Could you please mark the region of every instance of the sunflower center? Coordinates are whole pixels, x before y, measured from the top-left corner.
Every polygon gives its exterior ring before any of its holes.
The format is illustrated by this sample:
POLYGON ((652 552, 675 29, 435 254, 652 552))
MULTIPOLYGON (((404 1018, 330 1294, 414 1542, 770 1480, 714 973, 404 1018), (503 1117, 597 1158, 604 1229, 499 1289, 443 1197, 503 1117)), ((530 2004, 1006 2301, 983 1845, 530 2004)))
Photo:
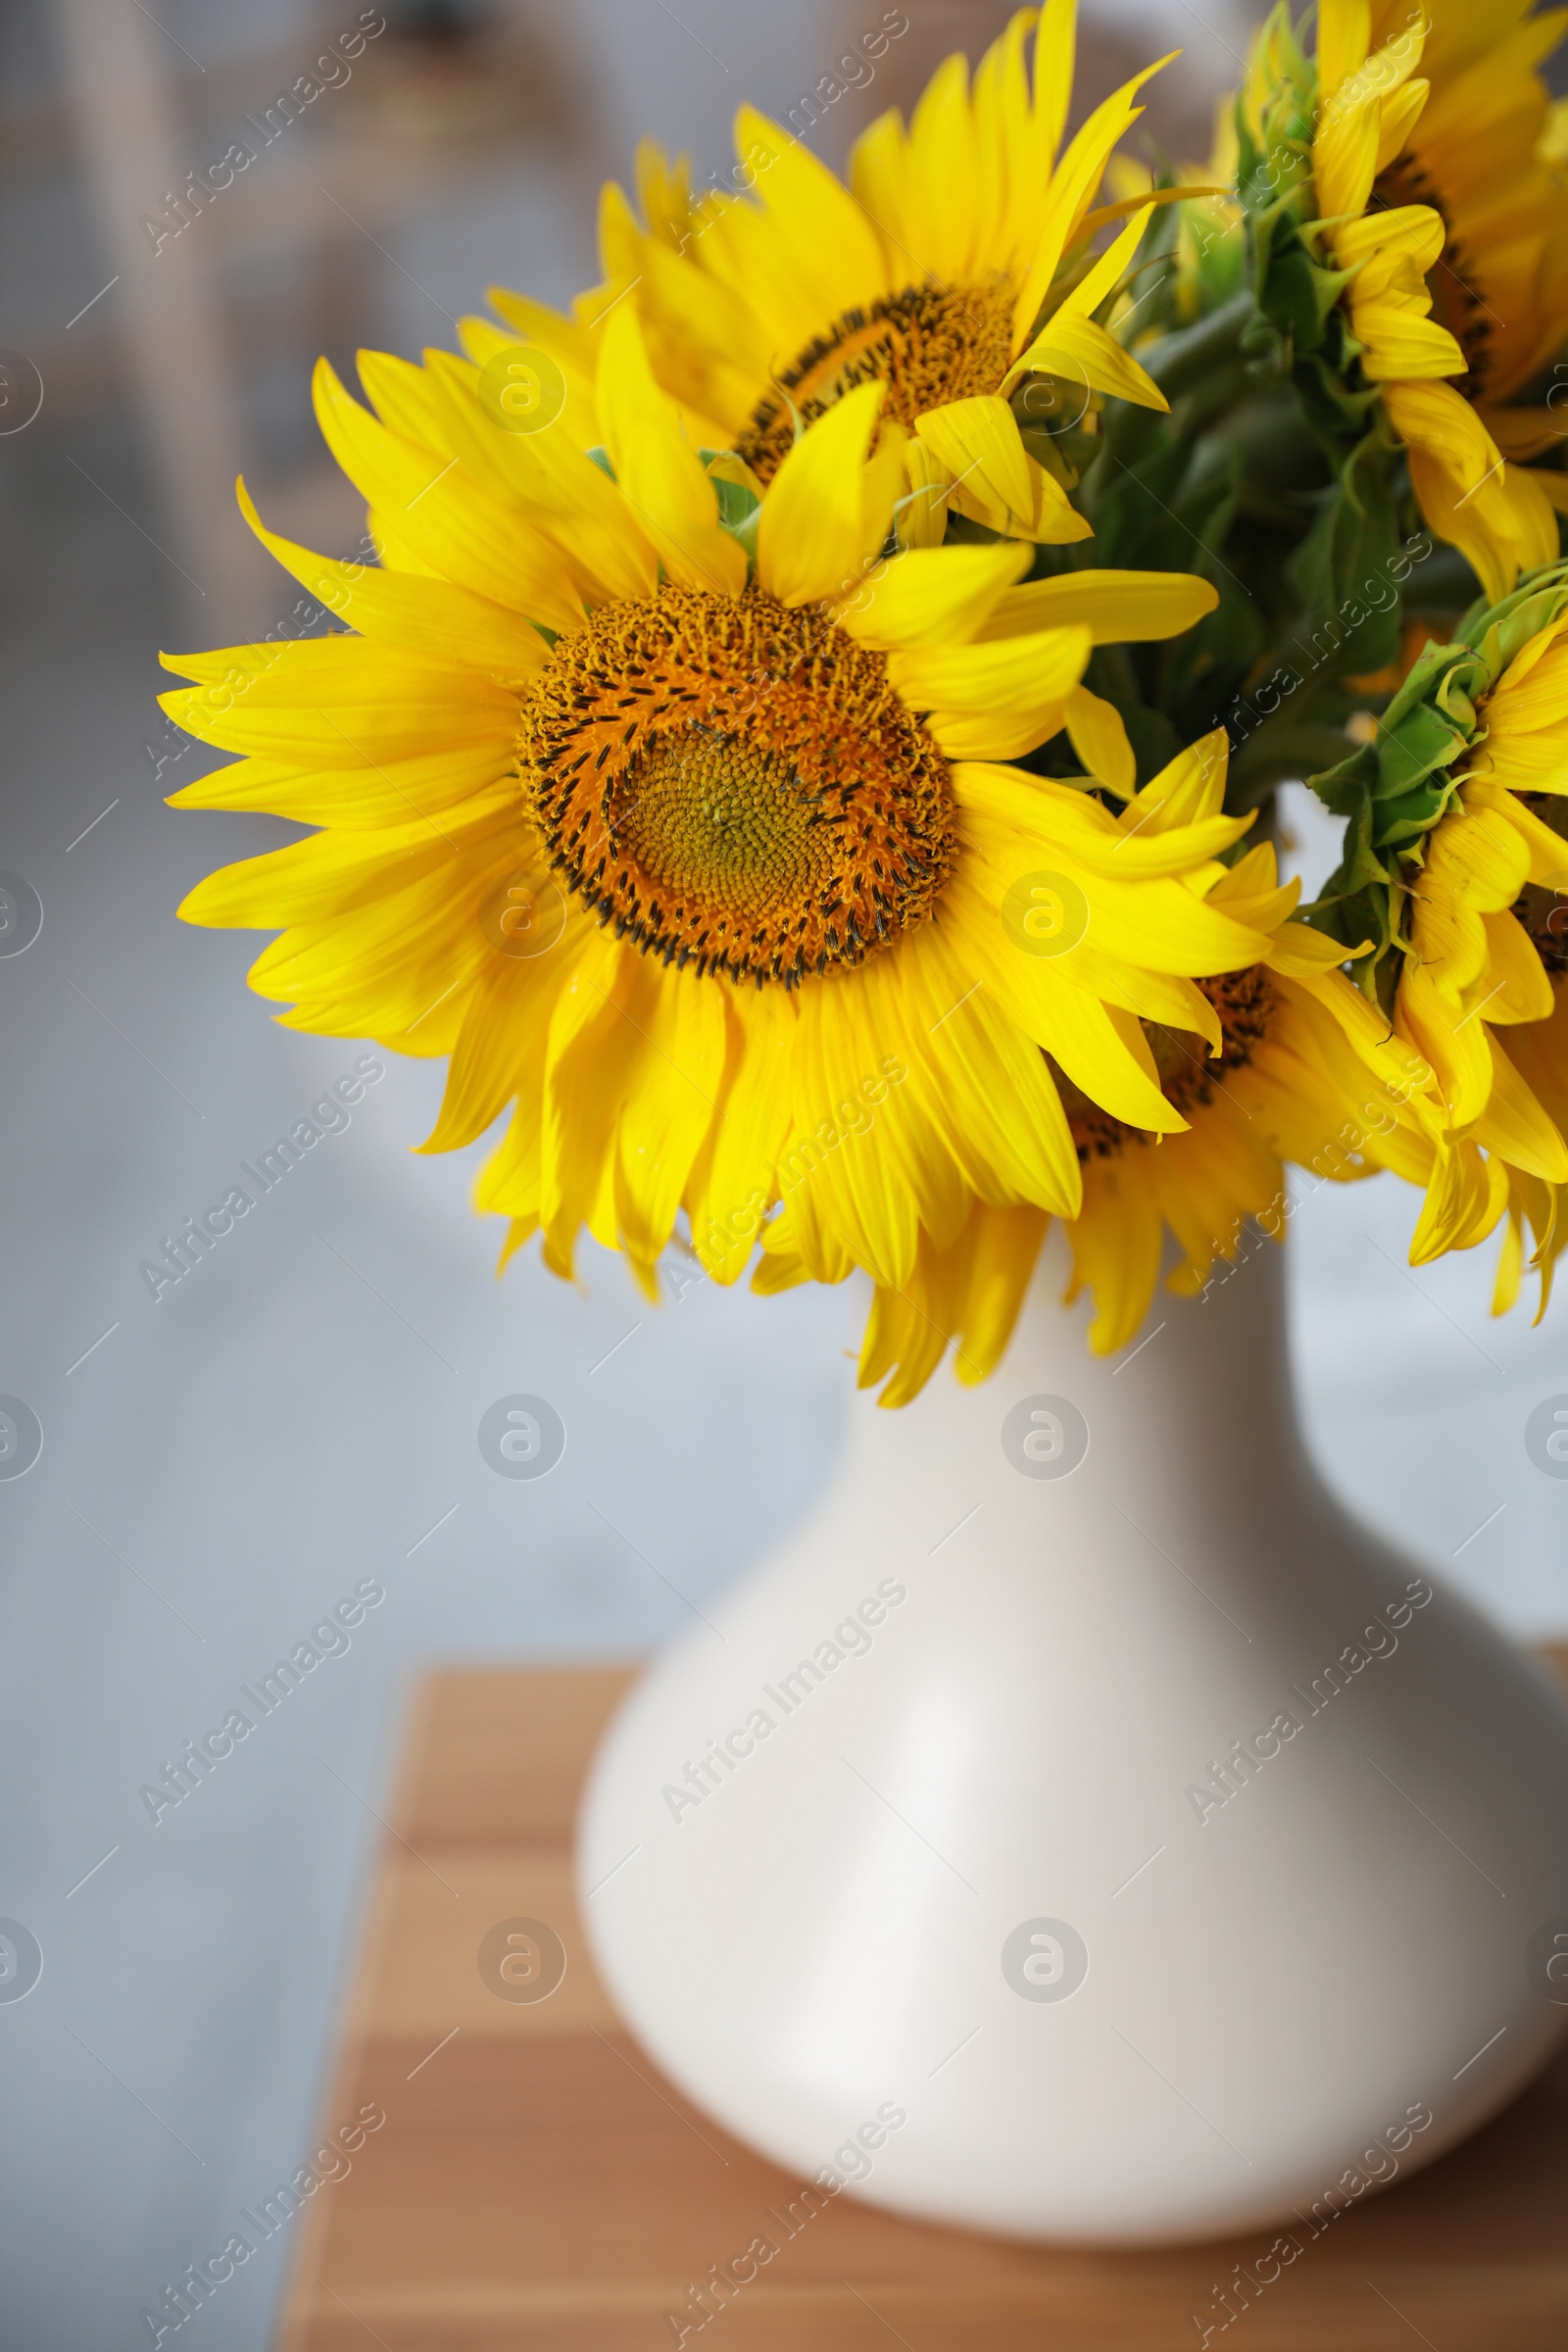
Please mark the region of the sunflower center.
MULTIPOLYGON (((1215 1057, 1193 1034, 1146 1022, 1146 1033, 1166 1099, 1187 1118, 1211 1101, 1226 1071, 1247 1065, 1265 1037, 1280 998, 1265 966, 1253 965, 1238 971, 1200 979, 1195 983, 1217 1012, 1222 1034, 1221 1053, 1215 1057)), ((1100 1107, 1059 1071, 1054 1073, 1081 1161, 1111 1156, 1131 1146, 1151 1143, 1145 1131, 1119 1121, 1100 1107)))
POLYGON ((738 452, 765 484, 794 443, 796 415, 808 425, 855 386, 875 378, 888 386, 883 414, 912 430, 921 414, 942 403, 997 392, 1010 365, 1013 293, 1005 280, 985 286, 914 287, 845 313, 774 376, 779 389, 760 402, 737 443, 738 452))
POLYGON ((654 596, 606 608, 561 642, 523 710, 518 748, 525 792, 551 865, 615 934, 667 963, 792 985, 834 964, 858 964, 925 918, 957 860, 956 808, 946 760, 889 684, 885 657, 860 647, 816 608, 790 609, 754 586, 737 599, 668 584, 654 596))
POLYGON ((751 914, 789 897, 801 897, 827 879, 832 862, 830 834, 816 819, 817 798, 807 793, 791 763, 737 737, 711 734, 695 725, 689 737, 657 744, 637 762, 620 834, 629 856, 664 890, 687 889, 740 914, 751 914))
POLYGON ((1429 177, 1412 157, 1403 154, 1377 175, 1371 200, 1371 209, 1395 209, 1415 204, 1438 213, 1445 229, 1444 249, 1426 278, 1433 320, 1454 337, 1466 359, 1466 374, 1446 379, 1464 397, 1472 400, 1483 394, 1491 364, 1490 344, 1494 318, 1480 291, 1476 270, 1453 234, 1446 207, 1429 177))

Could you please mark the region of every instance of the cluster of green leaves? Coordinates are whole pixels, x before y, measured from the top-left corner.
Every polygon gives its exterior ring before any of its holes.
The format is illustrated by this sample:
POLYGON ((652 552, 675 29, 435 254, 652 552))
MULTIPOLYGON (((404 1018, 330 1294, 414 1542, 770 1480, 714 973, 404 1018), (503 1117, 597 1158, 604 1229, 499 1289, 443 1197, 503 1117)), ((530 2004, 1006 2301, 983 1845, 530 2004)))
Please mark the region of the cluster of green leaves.
POLYGON ((1419 841, 1446 810, 1457 789, 1452 770, 1476 735, 1476 697, 1490 680, 1484 666, 1468 645, 1428 645, 1382 716, 1373 739, 1311 781, 1327 807, 1347 821, 1342 862, 1306 916, 1316 927, 1345 946, 1367 991, 1390 1010, 1398 968, 1392 951, 1404 948, 1400 922, 1407 859, 1419 858, 1419 841))
POLYGON ((1451 643, 1428 644, 1379 718, 1374 736, 1311 782, 1324 803, 1347 821, 1344 858, 1306 919, 1348 948, 1361 985, 1389 1009, 1397 978, 1403 902, 1421 860, 1423 839, 1453 802, 1465 757, 1484 736, 1476 706, 1525 644, 1568 608, 1568 567, 1556 564, 1529 576, 1495 608, 1477 603, 1461 617, 1451 643))
POLYGON ((1154 214, 1130 279, 1118 328, 1170 404, 1167 415, 1116 401, 1094 405, 1077 429, 1031 430, 1030 385, 1019 387, 1018 414, 1030 446, 1046 437, 1095 531, 1094 540, 1040 552, 1040 571, 1102 565, 1198 571, 1215 586, 1219 606, 1194 632, 1170 645, 1098 650, 1087 682, 1121 708, 1145 777, 1184 743, 1221 723, 1232 737, 1231 806, 1256 807, 1284 777, 1309 777, 1342 761, 1347 718, 1379 700, 1369 681, 1398 660, 1406 617, 1416 612, 1445 635, 1477 590, 1467 565, 1424 532, 1401 454, 1387 428, 1340 299, 1348 278, 1321 259, 1310 173, 1317 102, 1314 70, 1282 4, 1258 40, 1267 61, 1236 102, 1237 175, 1232 195, 1169 203, 1154 214))

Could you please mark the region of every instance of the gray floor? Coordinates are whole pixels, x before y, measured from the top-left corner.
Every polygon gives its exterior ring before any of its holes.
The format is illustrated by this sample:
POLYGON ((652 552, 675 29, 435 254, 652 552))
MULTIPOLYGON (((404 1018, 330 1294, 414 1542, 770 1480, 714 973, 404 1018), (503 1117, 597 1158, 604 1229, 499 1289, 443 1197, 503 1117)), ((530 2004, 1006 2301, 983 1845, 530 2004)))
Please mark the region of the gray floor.
MULTIPOLYGON (((1 466, 0 683, 5 718, 0 867, 24 873, 44 902, 44 931, 24 956, 1 961, 0 1392, 24 1397, 44 1426, 44 1452, 24 1480, 0 1483, 0 1915, 25 1922, 45 1954, 37 1990, 0 2009, 0 2339, 28 2352, 147 2342, 138 2314, 301 2160, 344 1978, 410 1674, 430 1659, 634 1655, 673 1631, 805 1506, 829 1462, 845 1381, 846 1297, 806 1292, 766 1303, 702 1287, 651 1315, 612 1260, 591 1256, 578 1293, 520 1263, 497 1286, 494 1234, 466 1205, 472 1161, 410 1157, 435 1110, 437 1072, 401 1064, 180 1285, 153 1300, 137 1267, 353 1063, 362 1046, 281 1032, 242 984, 255 941, 177 926, 172 909, 199 874, 285 834, 269 822, 171 813, 153 772, 155 650, 175 629, 163 562, 70 467, 74 456, 131 515, 149 513, 132 436, 114 423, 29 433, 1 466), (154 1822, 138 1792, 365 1578, 386 1598, 188 1799, 154 1822), (483 1409, 518 1390, 549 1396, 569 1430, 561 1469, 539 1485, 493 1477, 474 1441, 483 1409)), ((1486 1318, 1490 1263, 1403 1270, 1413 1200, 1388 1181, 1304 1203, 1291 1253, 1304 1413, 1325 1470, 1351 1500, 1525 1633, 1568 1625, 1567 1488, 1532 1468, 1520 1434, 1531 1407, 1568 1385, 1568 1308, 1538 1332, 1486 1318)), ((510 183, 473 213, 430 222, 403 258, 442 301, 467 300, 549 196, 510 183)), ((287 2233, 250 2263, 198 2325, 209 2342, 248 2352, 268 2341, 287 2233)))

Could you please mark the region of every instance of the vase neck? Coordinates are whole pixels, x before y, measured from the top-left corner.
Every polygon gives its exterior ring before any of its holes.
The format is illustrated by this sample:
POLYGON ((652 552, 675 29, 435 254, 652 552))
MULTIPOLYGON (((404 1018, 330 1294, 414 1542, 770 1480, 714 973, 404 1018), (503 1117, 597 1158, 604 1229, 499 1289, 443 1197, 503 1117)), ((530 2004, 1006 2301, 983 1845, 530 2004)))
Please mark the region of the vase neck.
POLYGON ((1249 1231, 1237 1261, 1198 1298, 1181 1298, 1161 1289, 1143 1326, 1127 1347, 1109 1358, 1094 1355, 1088 1347, 1089 1300, 1061 1304, 1069 1261, 1055 1235, 1043 1254, 1004 1358, 990 1381, 964 1388, 946 1363, 910 1406, 888 1412, 859 1397, 849 1419, 843 1467, 848 1474, 875 1464, 884 1474, 892 1461, 911 1482, 923 1483, 947 1450, 973 1446, 979 1423, 1000 1423, 1018 1398, 1033 1395, 1066 1398, 1083 1417, 1102 1467, 1107 1455, 1154 1467, 1170 1492, 1228 1479, 1240 1457, 1267 1479, 1277 1499, 1317 1485, 1299 1442, 1286 1337, 1284 1250, 1249 1231))

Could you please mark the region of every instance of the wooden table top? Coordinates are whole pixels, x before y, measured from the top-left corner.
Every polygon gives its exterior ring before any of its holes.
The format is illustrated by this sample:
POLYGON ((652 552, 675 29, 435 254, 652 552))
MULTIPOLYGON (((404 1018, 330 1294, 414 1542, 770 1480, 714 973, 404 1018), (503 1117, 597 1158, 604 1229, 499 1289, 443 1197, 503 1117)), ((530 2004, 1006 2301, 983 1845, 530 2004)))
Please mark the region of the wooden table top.
MULTIPOLYGON (((588 1957, 574 1899, 569 1854, 577 1794, 596 1736, 629 1678, 621 1671, 482 1670, 434 1672, 416 1686, 392 1836, 385 1844, 318 2141, 342 2148, 303 2206, 279 2352, 645 2352, 678 2341, 669 2318, 714 2264, 728 2265, 801 2187, 691 2107, 620 2026, 588 1957), (480 1975, 479 1946, 492 1928, 524 1917, 555 1927, 568 1956, 561 1988, 538 2004, 498 1996, 480 1975)), ((1211 2342, 1256 2352, 1563 2352, 1568 2343, 1568 2050, 1498 2121, 1427 2171, 1349 2211, 1211 2342)), ((1262 2240, 1135 2253, 1048 2250, 903 2222, 844 2195, 810 2221, 713 2321, 724 2352, 934 2352, 978 2345, 1003 2352, 1176 2352, 1224 2316, 1213 2290, 1262 2240)))

